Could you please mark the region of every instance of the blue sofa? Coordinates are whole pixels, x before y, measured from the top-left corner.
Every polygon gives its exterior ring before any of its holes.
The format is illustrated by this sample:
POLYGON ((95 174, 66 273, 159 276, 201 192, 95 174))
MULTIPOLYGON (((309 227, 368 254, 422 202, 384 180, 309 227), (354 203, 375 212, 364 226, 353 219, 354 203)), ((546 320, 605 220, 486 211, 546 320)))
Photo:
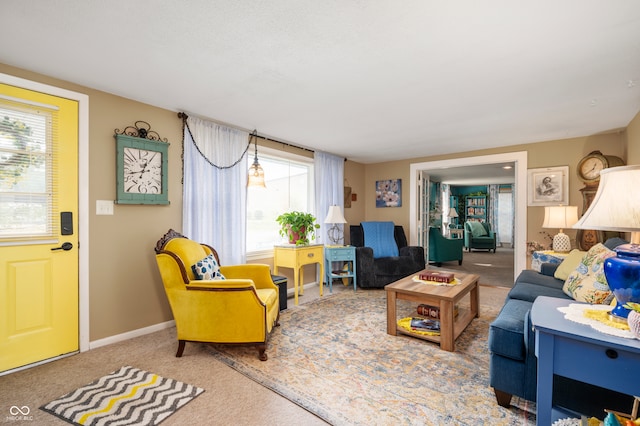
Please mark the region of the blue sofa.
MULTIPOLYGON (((536 401, 537 380, 537 359, 535 355, 535 335, 530 322, 530 310, 535 299, 540 295, 572 300, 562 291, 564 281, 553 277, 557 264, 542 264, 541 272, 526 269, 518 276, 497 318, 491 323, 489 331, 490 371, 490 385, 494 390, 498 404, 504 407, 510 407, 512 395, 531 401, 536 401)), ((631 396, 624 395, 591 385, 556 376, 554 380, 554 404, 574 412, 602 418, 604 408, 628 413, 633 401, 631 396)), ((617 238, 606 241, 605 246, 611 249, 626 241, 617 238)))

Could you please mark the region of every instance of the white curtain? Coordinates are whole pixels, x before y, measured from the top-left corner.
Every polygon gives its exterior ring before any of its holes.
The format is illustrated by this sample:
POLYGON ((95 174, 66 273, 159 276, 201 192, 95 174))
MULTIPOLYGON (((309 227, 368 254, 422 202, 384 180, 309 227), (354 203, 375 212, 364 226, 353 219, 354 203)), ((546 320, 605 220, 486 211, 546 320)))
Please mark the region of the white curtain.
POLYGON ((185 122, 183 142, 184 146, 183 221, 183 234, 193 240, 208 244, 217 250, 222 265, 240 264, 246 262, 246 198, 247 164, 245 155, 249 146, 249 133, 196 118, 190 117, 185 122))
MULTIPOLYGON (((315 180, 315 203, 317 223, 321 226, 317 235, 316 243, 331 244, 327 235, 327 231, 333 225, 323 223, 326 216, 331 205, 339 205, 344 216, 344 158, 323 152, 315 151, 314 158, 315 180)), ((344 233, 343 223, 338 225, 344 233)), ((337 244, 344 244, 344 236, 339 243, 337 244)))

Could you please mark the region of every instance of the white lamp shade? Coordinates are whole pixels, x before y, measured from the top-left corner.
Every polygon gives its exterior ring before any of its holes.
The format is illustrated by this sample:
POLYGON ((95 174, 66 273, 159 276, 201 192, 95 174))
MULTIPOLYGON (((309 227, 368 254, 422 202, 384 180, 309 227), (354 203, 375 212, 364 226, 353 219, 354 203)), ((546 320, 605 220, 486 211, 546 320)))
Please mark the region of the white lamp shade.
POLYGON ((343 223, 347 223, 341 211, 340 206, 334 205, 329 207, 328 213, 323 223, 332 224, 343 223))
POLYGON ((542 227, 545 228, 553 228, 560 229, 572 227, 578 221, 577 206, 549 206, 545 208, 545 215, 542 227))
POLYGON ((599 187, 592 203, 580 220, 575 224, 573 228, 623 232, 640 232, 640 165, 607 168, 601 171, 599 187))
POLYGON ((459 217, 459 216, 455 208, 451 207, 449 210, 448 215, 451 218, 455 218, 459 217))

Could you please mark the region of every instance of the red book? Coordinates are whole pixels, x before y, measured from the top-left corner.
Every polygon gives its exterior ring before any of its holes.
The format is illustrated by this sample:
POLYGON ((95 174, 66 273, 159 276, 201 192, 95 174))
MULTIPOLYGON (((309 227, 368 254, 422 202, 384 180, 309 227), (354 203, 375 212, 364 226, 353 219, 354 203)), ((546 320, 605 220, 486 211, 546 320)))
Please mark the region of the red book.
POLYGON ((425 273, 420 274, 419 277, 422 280, 431 281, 445 283, 450 283, 454 281, 454 274, 449 272, 430 271, 425 273))

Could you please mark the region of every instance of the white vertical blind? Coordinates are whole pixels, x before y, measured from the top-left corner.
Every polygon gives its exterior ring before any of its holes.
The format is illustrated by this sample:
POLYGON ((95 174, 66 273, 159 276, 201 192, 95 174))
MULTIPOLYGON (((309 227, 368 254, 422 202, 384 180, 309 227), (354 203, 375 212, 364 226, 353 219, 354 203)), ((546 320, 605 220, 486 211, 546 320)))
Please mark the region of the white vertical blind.
POLYGON ((0 100, 0 238, 9 240, 50 237, 57 235, 58 211, 54 195, 58 181, 58 165, 54 162, 53 154, 58 137, 58 107, 2 96, 0 100))

